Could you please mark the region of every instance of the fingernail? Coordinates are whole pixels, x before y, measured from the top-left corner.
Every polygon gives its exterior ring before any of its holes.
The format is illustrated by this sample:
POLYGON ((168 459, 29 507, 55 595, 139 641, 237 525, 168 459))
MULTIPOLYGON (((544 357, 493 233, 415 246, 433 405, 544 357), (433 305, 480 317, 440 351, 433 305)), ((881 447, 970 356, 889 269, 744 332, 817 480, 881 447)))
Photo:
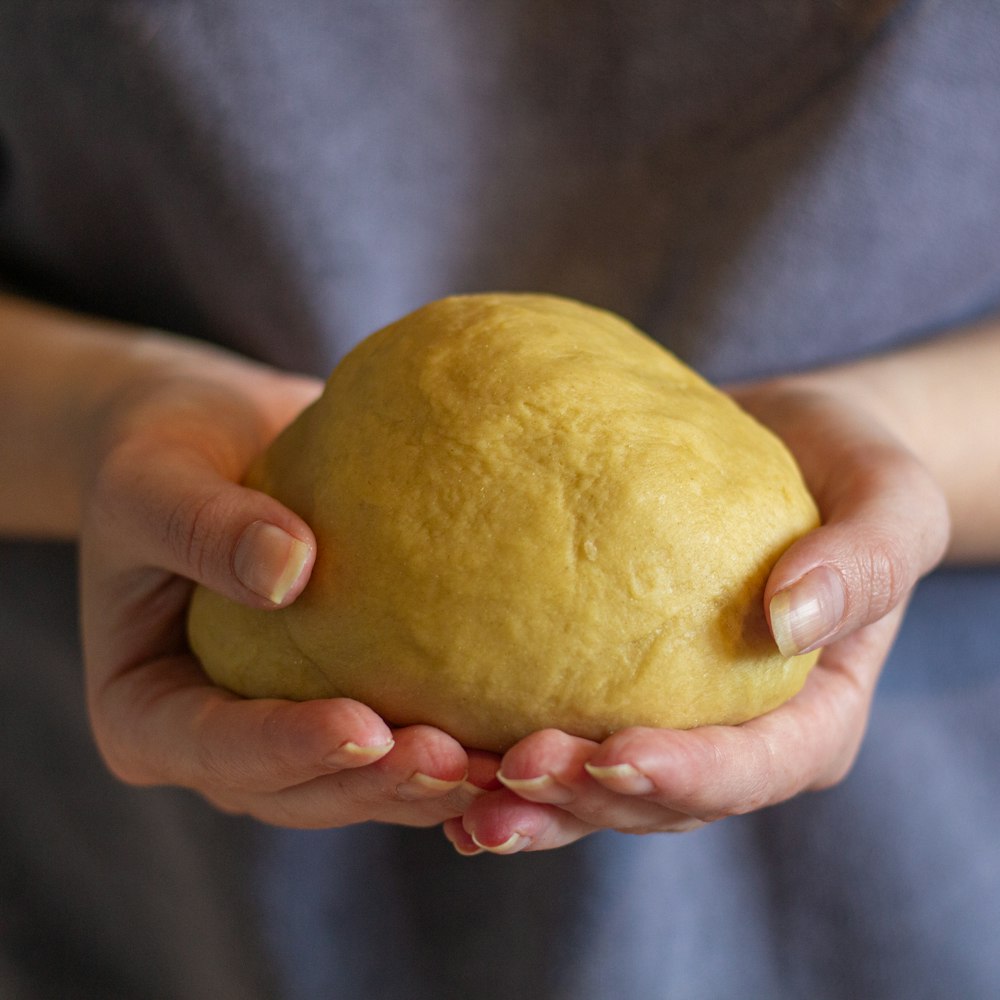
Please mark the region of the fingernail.
POLYGON ((472 857, 483 853, 483 849, 474 843, 467 833, 464 830, 459 833, 455 833, 445 827, 445 836, 456 852, 465 857, 472 857))
POLYGON ((469 847, 463 844, 460 844, 453 840, 449 840, 454 850, 463 857, 471 857, 483 854, 484 850, 477 846, 469 847))
POLYGON ((466 780, 464 780, 461 785, 461 790, 463 794, 467 796, 472 800, 477 798, 486 793, 486 790, 466 780))
POLYGON ((478 848, 484 851, 494 854, 507 855, 516 853, 524 849, 531 844, 531 838, 525 836, 515 831, 507 840, 500 844, 492 846, 484 844, 477 838, 475 834, 471 834, 471 838, 478 848))
POLYGON ((818 566, 807 573, 795 583, 772 596, 769 609, 772 633, 781 653, 787 657, 806 652, 817 646, 836 629, 843 617, 846 605, 845 590, 839 573, 827 566, 818 566))
POLYGON ((596 780, 613 791, 623 794, 640 795, 649 794, 655 790, 655 786, 651 779, 629 763, 623 763, 614 765, 600 766, 588 762, 583 765, 587 772, 596 780))
POLYGON ((464 779, 455 787, 447 792, 448 803, 460 812, 464 813, 472 804, 477 799, 486 793, 485 789, 479 787, 464 779))
POLYGON ((506 776, 498 771, 496 777, 504 786, 518 794, 529 799, 539 800, 554 804, 563 804, 572 801, 575 797, 574 793, 569 789, 559 784, 551 774, 543 774, 533 778, 514 779, 506 776))
POLYGON ((233 569, 238 580, 250 590, 277 605, 282 603, 302 573, 310 556, 310 546, 275 525, 262 521, 257 521, 250 524, 244 531, 235 549, 233 560, 233 569))
POLYGON ((394 741, 390 740, 388 743, 371 746, 364 746, 348 740, 326 757, 324 763, 328 766, 338 768, 360 766, 377 761, 386 755, 394 747, 394 741))
POLYGON ((396 793, 399 798, 409 801, 440 797, 463 785, 464 778, 453 780, 442 779, 417 771, 412 774, 408 780, 397 786, 396 793))

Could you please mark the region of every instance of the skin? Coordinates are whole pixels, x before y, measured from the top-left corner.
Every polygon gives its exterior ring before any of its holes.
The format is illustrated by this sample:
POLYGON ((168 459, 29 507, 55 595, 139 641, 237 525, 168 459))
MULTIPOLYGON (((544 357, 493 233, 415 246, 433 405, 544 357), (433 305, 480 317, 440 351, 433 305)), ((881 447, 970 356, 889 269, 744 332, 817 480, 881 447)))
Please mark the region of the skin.
POLYGON ((805 583, 819 566, 832 571, 843 587, 843 609, 797 645, 800 652, 823 645, 823 654, 801 693, 781 708, 739 727, 707 727, 687 732, 628 729, 599 745, 554 731, 532 734, 506 753, 499 776, 508 789, 479 798, 461 819, 446 822, 445 833, 459 851, 509 853, 558 847, 604 827, 635 833, 688 830, 725 817, 764 808, 801 793, 830 787, 846 777, 863 739, 876 682, 902 620, 909 595, 918 579, 941 561, 986 563, 1000 560, 1000 511, 994 501, 1000 477, 995 387, 1000 370, 1000 327, 988 324, 916 348, 825 371, 732 388, 740 403, 779 434, 792 449, 822 512, 824 525, 792 546, 773 569, 765 591, 765 604, 805 583))
POLYGON ((834 784, 849 771, 864 733, 874 687, 916 581, 943 559, 986 562, 1000 560, 1000 510, 992 500, 1000 483, 995 387, 1000 373, 1000 327, 988 325, 855 365, 732 388, 739 401, 789 443, 824 514, 824 525, 788 550, 771 573, 764 599, 783 644, 825 650, 802 692, 782 708, 740 727, 709 727, 685 732, 630 729, 597 744, 554 731, 534 733, 499 758, 464 748, 444 733, 423 725, 393 730, 369 708, 344 698, 303 703, 240 700, 208 684, 184 646, 183 613, 194 580, 258 608, 293 602, 308 580, 316 542, 307 524, 272 499, 237 485, 248 463, 319 390, 319 385, 168 334, 123 327, 0 298, 0 468, 0 530, 7 534, 79 539, 88 704, 95 738, 112 773, 136 785, 173 784, 195 789, 218 808, 297 828, 339 826, 371 819, 421 826, 439 825, 461 854, 550 849, 605 827, 637 833, 685 830, 834 784), (819 610, 789 631, 788 608, 803 604, 819 610))
MULTIPOLYGON (((182 623, 193 579, 256 607, 273 607, 292 602, 308 579, 315 543, 310 527, 271 498, 235 485, 250 461, 321 389, 319 382, 285 375, 181 338, 103 324, 7 298, 0 303, 0 382, 0 467, 7 469, 0 492, 1 530, 8 534, 78 538, 88 707, 97 744, 110 770, 124 781, 143 786, 167 784, 193 788, 221 810, 249 814, 270 823, 298 827, 340 826, 372 819, 417 826, 436 825, 463 812, 480 788, 494 786, 495 758, 465 750, 447 734, 423 725, 393 730, 366 706, 343 698, 311 702, 243 701, 209 684, 186 648, 182 623), (309 556, 277 604, 246 586, 234 573, 241 542, 260 523, 272 524, 305 546, 309 556)), ((258 572, 255 581, 265 594, 272 591, 258 572)))

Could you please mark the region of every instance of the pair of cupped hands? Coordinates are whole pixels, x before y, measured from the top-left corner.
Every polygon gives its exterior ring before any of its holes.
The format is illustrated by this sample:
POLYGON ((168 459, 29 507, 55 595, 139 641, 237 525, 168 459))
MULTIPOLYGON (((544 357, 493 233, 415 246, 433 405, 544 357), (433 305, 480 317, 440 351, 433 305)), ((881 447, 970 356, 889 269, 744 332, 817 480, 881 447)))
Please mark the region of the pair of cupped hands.
POLYGON ((128 783, 190 787, 220 809, 295 828, 335 827, 370 820, 417 826, 439 825, 459 853, 511 853, 560 847, 602 828, 638 833, 687 830, 835 784, 848 772, 861 742, 876 682, 916 580, 940 560, 948 539, 948 514, 939 486, 909 450, 835 379, 816 375, 734 387, 734 396, 789 445, 822 512, 824 525, 794 544, 772 569, 764 597, 773 634, 784 652, 824 649, 802 692, 777 710, 743 725, 679 731, 627 728, 598 743, 549 729, 526 737, 501 756, 465 748, 442 731, 423 725, 393 728, 367 706, 344 698, 303 702, 241 699, 210 684, 186 647, 184 616, 194 580, 255 608, 281 607, 294 601, 308 581, 317 543, 308 525, 272 498, 238 485, 247 465, 321 389, 321 383, 276 371, 210 347, 163 338, 130 383, 107 395, 93 415, 80 545, 83 629, 89 710, 97 743, 111 771, 128 783))

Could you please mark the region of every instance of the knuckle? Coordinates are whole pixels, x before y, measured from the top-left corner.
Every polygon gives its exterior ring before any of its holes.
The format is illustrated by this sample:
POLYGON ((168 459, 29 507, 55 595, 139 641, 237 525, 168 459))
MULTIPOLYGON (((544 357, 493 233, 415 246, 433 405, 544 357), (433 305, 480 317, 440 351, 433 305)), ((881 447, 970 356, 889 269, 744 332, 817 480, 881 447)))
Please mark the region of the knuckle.
POLYGON ((218 503, 215 497, 190 497, 182 496, 177 499, 168 513, 163 530, 163 540, 177 564, 188 568, 191 575, 199 579, 204 576, 205 569, 213 553, 214 527, 218 520, 218 503))
POLYGON ((712 811, 712 804, 706 796, 707 791, 713 784, 713 775, 719 774, 726 766, 725 755, 721 747, 712 739, 703 737, 692 731, 680 747, 683 753, 684 765, 677 769, 675 792, 672 799, 676 806, 686 812, 701 817, 712 811))
POLYGON ((724 786, 726 793, 724 801, 713 803, 711 808, 703 809, 695 813, 698 819, 708 822, 749 814, 773 805, 777 799, 776 790, 781 774, 774 746, 765 736, 752 730, 743 730, 752 742, 742 748, 738 759, 727 758, 721 751, 717 751, 720 758, 719 775, 730 775, 730 781, 724 786))
POLYGON ((114 778, 126 785, 139 788, 147 788, 155 786, 159 783, 146 768, 122 755, 111 752, 103 751, 102 755, 105 765, 114 778))
POLYGON ((835 787, 846 778, 849 768, 836 769, 830 773, 819 778, 810 787, 809 791, 819 792, 826 791, 835 787))
POLYGON ((883 533, 872 537, 859 558, 859 574, 862 591, 866 596, 868 618, 881 617, 899 603, 911 586, 909 565, 911 556, 898 539, 883 533))
POLYGON ((273 773, 275 780, 305 780, 313 774, 330 747, 336 746, 344 740, 318 702, 290 703, 278 701, 263 714, 258 723, 259 739, 253 741, 258 750, 256 764, 261 773, 273 773))
POLYGON ((709 823, 759 810, 771 804, 777 767, 773 748, 767 739, 751 730, 744 730, 737 748, 706 737, 688 748, 690 766, 685 768, 688 778, 674 802, 675 806, 699 823, 709 823))
POLYGON ((195 742, 194 754, 195 766, 195 774, 193 778, 193 784, 204 794, 211 790, 225 790, 238 788, 241 782, 231 773, 232 769, 221 758, 217 749, 201 740, 195 742))
POLYGON ((812 791, 825 791, 838 785, 846 779, 852 770, 858 755, 860 744, 860 737, 853 742, 840 754, 830 762, 828 766, 808 788, 812 791))
POLYGON ((193 722, 189 784, 204 795, 224 796, 248 793, 261 784, 260 772, 263 761, 250 752, 249 747, 234 734, 229 733, 225 721, 218 718, 220 706, 214 706, 201 712, 193 722))
POLYGON ((117 446, 106 452, 91 471, 84 502, 84 513, 90 525, 123 534, 120 525, 134 518, 137 505, 134 486, 134 464, 125 446, 117 446))
MULTIPOLYGON (((593 802, 587 804, 585 812, 581 811, 580 815, 584 816, 587 822, 596 827, 613 829, 623 832, 634 832, 637 824, 633 821, 622 822, 623 818, 621 810, 620 804, 612 800, 605 802, 593 802)), ((640 825, 645 827, 645 822, 640 825)))
POLYGON ((717 818, 744 815, 762 810, 775 803, 770 782, 762 778, 752 785, 743 796, 730 807, 724 810, 717 818))
POLYGON ((130 750, 126 741, 116 739, 95 730, 95 743, 105 766, 112 776, 124 784, 139 788, 152 787, 161 783, 148 766, 136 754, 134 750, 130 750))
POLYGON ((250 816, 260 819, 264 818, 257 815, 255 808, 243 799, 227 793, 211 792, 200 792, 201 796, 216 810, 230 816, 250 816))

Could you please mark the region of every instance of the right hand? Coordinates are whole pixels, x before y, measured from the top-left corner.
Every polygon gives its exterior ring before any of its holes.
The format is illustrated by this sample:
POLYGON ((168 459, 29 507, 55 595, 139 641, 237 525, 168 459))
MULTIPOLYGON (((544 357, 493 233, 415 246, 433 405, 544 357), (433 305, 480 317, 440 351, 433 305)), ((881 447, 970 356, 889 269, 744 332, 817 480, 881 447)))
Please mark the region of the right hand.
POLYGON ((393 730, 367 706, 345 698, 295 702, 270 699, 246 700, 211 685, 186 646, 184 620, 193 580, 254 608, 276 608, 293 602, 308 580, 317 544, 309 526, 273 498, 238 485, 249 463, 296 414, 317 396, 322 385, 314 380, 286 375, 215 349, 154 334, 151 350, 138 350, 134 374, 103 403, 90 430, 92 475, 84 490, 80 549, 83 634, 89 709, 96 741, 111 771, 126 782, 141 785, 175 784, 195 790, 221 810, 249 814, 277 826, 334 827, 372 819, 426 827, 460 815, 482 787, 492 786, 497 763, 491 755, 466 750, 444 732, 422 725, 393 730))

